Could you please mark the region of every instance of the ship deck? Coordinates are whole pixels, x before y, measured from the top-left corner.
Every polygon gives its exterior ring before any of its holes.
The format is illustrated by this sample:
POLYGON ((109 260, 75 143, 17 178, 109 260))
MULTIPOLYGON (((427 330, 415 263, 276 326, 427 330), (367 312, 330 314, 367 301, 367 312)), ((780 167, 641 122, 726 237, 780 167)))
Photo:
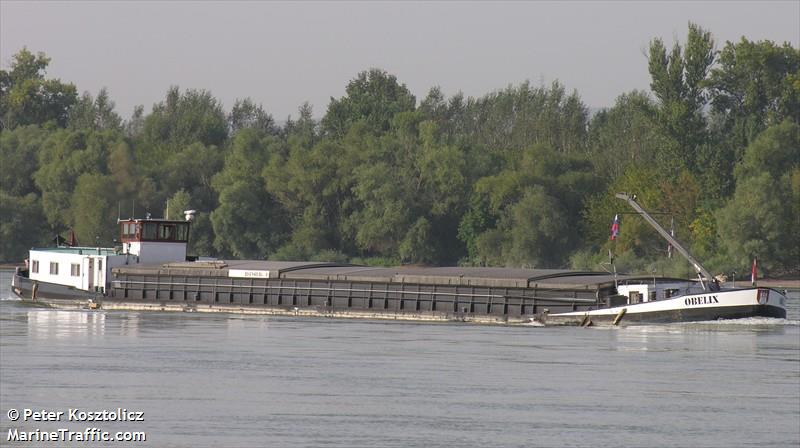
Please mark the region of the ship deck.
MULTIPOLYGON (((266 261, 259 260, 216 260, 208 261, 180 262, 146 266, 127 266, 116 268, 114 272, 127 274, 202 277, 246 277, 293 280, 303 280, 448 285, 514 288, 582 289, 594 290, 614 282, 614 275, 604 272, 581 271, 560 269, 532 269, 485 267, 429 267, 419 266, 375 267, 327 262, 266 261)), ((641 280, 641 276, 617 275, 617 281, 641 280)))

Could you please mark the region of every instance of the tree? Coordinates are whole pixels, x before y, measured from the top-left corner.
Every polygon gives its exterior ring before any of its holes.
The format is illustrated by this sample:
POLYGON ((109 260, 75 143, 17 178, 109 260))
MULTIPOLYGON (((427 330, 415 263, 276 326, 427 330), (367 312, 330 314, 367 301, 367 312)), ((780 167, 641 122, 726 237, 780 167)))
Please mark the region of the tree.
POLYGON ((7 130, 0 132, 0 165, 6 169, 0 169, 0 190, 12 196, 23 196, 37 191, 33 179, 33 174, 38 168, 37 157, 42 148, 43 143, 49 137, 49 132, 35 125, 17 127, 13 130, 7 130))
POLYGON ((578 245, 582 238, 579 223, 586 196, 596 189, 598 184, 589 164, 583 156, 564 154, 544 145, 535 145, 527 150, 505 170, 494 175, 483 177, 475 183, 474 197, 471 201, 474 208, 464 215, 469 221, 462 220, 459 232, 462 238, 471 236, 473 240, 464 242, 477 251, 477 258, 471 261, 478 264, 529 265, 555 267, 563 265, 569 252, 578 245), (485 223, 495 222, 497 227, 489 227, 475 238, 476 224, 480 222, 485 223), (560 249, 549 253, 552 244, 557 244, 560 249), (533 224, 539 229, 529 229, 533 224))
POLYGON ((57 79, 45 79, 45 71, 51 60, 43 53, 34 54, 24 48, 13 56, 10 71, 0 70, 0 129, 12 129, 20 125, 37 124, 42 124, 53 121, 58 126, 62 127, 66 125, 69 109, 77 100, 76 87, 72 84, 66 84, 57 79))
POLYGON ((117 197, 115 193, 115 187, 113 179, 109 176, 95 173, 84 173, 77 180, 74 191, 71 196, 70 203, 72 214, 71 227, 75 231, 78 241, 87 246, 109 247, 116 236, 117 197))
POLYGON ((767 273, 797 271, 800 267, 800 238, 797 231, 800 226, 800 188, 796 185, 800 176, 800 125, 787 121, 766 130, 746 149, 742 163, 736 169, 736 190, 733 197, 716 215, 720 237, 730 267, 739 269, 748 266, 753 257, 758 257, 761 268, 767 273))
POLYGON ((50 135, 43 144, 39 155, 39 168, 33 176, 36 187, 42 192, 43 209, 50 225, 58 229, 71 222, 70 210, 75 210, 71 205, 72 193, 76 186, 78 178, 83 174, 91 173, 106 175, 108 165, 107 160, 110 150, 119 144, 121 136, 113 131, 102 132, 59 130, 50 135))
MULTIPOLYGON (((504 248, 504 257, 507 263, 518 266, 541 267, 555 267, 563 263, 565 252, 564 248, 570 247, 570 234, 563 230, 570 227, 567 215, 562 205, 561 201, 547 194, 544 187, 536 185, 525 189, 522 198, 512 207, 511 212, 507 217, 510 236, 504 248)), ((500 229, 504 227, 501 221, 500 229)))
POLYGON ((797 122, 800 118, 800 88, 795 84, 800 77, 800 49, 793 48, 789 43, 779 46, 770 41, 751 42, 743 37, 738 43, 728 41, 719 55, 719 65, 711 70, 707 83, 710 93, 714 113, 719 116, 722 122, 720 131, 729 137, 725 141, 733 145, 736 151, 735 157, 737 161, 741 159, 745 147, 768 126, 775 125, 787 119, 797 122))
POLYGON ((236 257, 253 258, 265 258, 276 250, 287 239, 288 227, 285 212, 265 188, 264 181, 261 175, 273 152, 279 147, 279 141, 274 137, 264 135, 262 130, 246 128, 235 134, 231 150, 226 156, 224 168, 212 179, 212 184, 219 197, 219 205, 210 216, 215 236, 214 247, 222 253, 229 253, 236 257))
POLYGON ((228 136, 228 121, 220 104, 209 92, 201 90, 188 90, 182 93, 178 87, 171 87, 167 93, 166 100, 153 106, 152 112, 144 119, 141 135, 136 144, 137 160, 143 164, 147 173, 160 177, 165 163, 174 155, 180 153, 194 143, 222 148, 228 136))
POLYGON ((41 209, 41 203, 35 193, 29 193, 23 196, 12 196, 0 190, 0 243, 0 260, 8 262, 19 262, 28 256, 28 251, 31 247, 43 244, 47 241, 46 222, 41 209))
POLYGON ((661 150, 668 142, 659 131, 658 125, 654 123, 656 111, 656 105, 645 92, 634 91, 620 95, 617 99, 613 107, 601 111, 594 115, 589 124, 589 149, 592 162, 600 176, 610 182, 620 176, 632 165, 646 165, 669 166, 673 162, 665 159, 665 154, 661 150))
POLYGON ((234 134, 243 129, 254 129, 267 134, 273 134, 277 133, 277 128, 271 115, 265 112, 261 105, 257 105, 249 98, 242 100, 236 100, 233 107, 228 115, 228 121, 231 134, 234 134))
POLYGON ((122 131, 122 119, 114 110, 115 103, 110 99, 106 88, 102 88, 98 93, 96 98, 86 91, 70 110, 68 116, 68 126, 74 129, 97 130, 95 131, 107 130, 122 131))
POLYGON ((694 173, 701 169, 698 155, 706 141, 706 125, 702 111, 707 102, 707 93, 704 87, 705 80, 715 58, 714 42, 709 32, 690 22, 685 48, 676 42, 668 55, 662 40, 658 38, 651 40, 648 57, 648 67, 651 78, 651 88, 659 102, 657 113, 658 121, 665 136, 671 140, 672 144, 665 147, 670 153, 676 172, 683 164, 694 173))
POLYGON ((396 77, 382 70, 375 68, 359 73, 357 77, 349 82, 346 88, 346 96, 339 99, 331 98, 326 114, 322 121, 322 126, 326 134, 342 138, 356 121, 362 120, 366 122, 368 130, 375 133, 382 133, 388 131, 391 121, 395 114, 414 110, 416 101, 414 97, 404 84, 398 83, 396 77))

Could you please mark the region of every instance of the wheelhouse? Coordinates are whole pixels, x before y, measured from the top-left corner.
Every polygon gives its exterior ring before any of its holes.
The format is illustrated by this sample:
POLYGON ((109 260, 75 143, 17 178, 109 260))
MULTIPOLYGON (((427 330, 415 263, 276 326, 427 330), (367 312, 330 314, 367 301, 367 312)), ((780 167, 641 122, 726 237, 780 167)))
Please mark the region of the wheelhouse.
POLYGON ((166 242, 187 243, 189 238, 189 232, 190 224, 186 221, 160 220, 151 220, 130 219, 119 221, 120 233, 120 240, 122 243, 143 242, 166 242))

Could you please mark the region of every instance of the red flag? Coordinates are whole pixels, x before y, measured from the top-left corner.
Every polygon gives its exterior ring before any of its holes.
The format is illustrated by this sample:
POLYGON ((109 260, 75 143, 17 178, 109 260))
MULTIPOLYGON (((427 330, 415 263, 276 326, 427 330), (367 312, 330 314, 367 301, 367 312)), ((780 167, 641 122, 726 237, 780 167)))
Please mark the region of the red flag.
POLYGON ((752 264, 751 273, 751 285, 754 286, 756 285, 757 275, 757 262, 755 257, 752 264))
POLYGON ((619 228, 619 219, 618 214, 615 216, 611 226, 611 235, 610 239, 612 240, 616 240, 617 236, 618 236, 620 231, 619 228))

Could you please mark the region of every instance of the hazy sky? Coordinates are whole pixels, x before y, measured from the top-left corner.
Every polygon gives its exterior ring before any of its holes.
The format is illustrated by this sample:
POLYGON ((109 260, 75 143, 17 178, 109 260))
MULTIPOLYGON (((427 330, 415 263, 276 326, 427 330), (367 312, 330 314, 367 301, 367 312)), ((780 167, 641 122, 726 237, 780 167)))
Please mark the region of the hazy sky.
POLYGON ((691 2, 443 2, 149 2, 19 2, 0 0, 0 63, 7 69, 13 54, 26 45, 30 50, 44 52, 53 59, 47 75, 75 83, 80 91, 95 93, 105 85, 123 117, 128 118, 135 105, 144 104, 146 111, 163 99, 169 86, 209 89, 229 109, 236 98, 251 97, 281 122, 307 100, 314 106, 315 116, 323 115, 331 96, 342 97, 347 82, 363 70, 377 66, 395 75, 421 100, 432 86, 439 85, 448 96, 460 91, 475 97, 528 79, 536 84, 559 80, 569 89, 576 89, 589 107, 610 106, 619 94, 634 89, 649 89, 645 52, 650 39, 661 36, 670 47, 676 38, 684 42, 689 20, 711 31, 720 49, 726 40, 768 40, 800 46, 800 1, 765 2, 733 1, 691 2))

